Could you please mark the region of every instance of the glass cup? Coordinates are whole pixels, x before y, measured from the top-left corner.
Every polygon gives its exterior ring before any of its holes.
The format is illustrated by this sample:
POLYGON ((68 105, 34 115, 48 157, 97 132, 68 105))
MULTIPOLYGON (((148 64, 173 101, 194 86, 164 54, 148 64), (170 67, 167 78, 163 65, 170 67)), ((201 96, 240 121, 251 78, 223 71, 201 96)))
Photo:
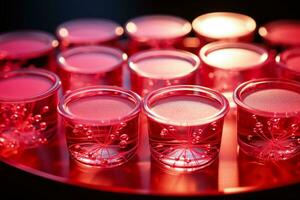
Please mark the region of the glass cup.
POLYGON ((129 46, 129 51, 128 49, 130 55, 141 50, 154 49, 176 48, 183 49, 182 41, 191 31, 191 24, 186 20, 179 17, 167 15, 147 15, 145 16, 141 16, 130 20, 126 23, 125 28, 126 32, 130 39, 129 46))
POLYGON ((121 51, 115 48, 102 46, 83 46, 79 47, 71 48, 65 51, 58 55, 57 59, 58 65, 58 72, 61 78, 64 90, 66 92, 79 88, 86 86, 99 85, 109 85, 122 86, 123 75, 122 70, 123 66, 127 60, 127 55, 121 51))
POLYGON ((275 48, 280 51, 286 49, 288 49, 294 47, 300 47, 300 40, 299 36, 300 32, 300 21, 298 20, 277 20, 268 23, 260 27, 258 31, 259 34, 267 45, 271 48, 275 48))
POLYGON ((47 143, 50 138, 54 135, 57 130, 57 115, 56 108, 61 92, 61 84, 59 78, 53 73, 49 71, 37 69, 26 69, 22 70, 17 70, 0 74, 0 153, 4 153, 21 149, 35 147, 41 144, 47 143))
POLYGON ((61 50, 65 50, 72 47, 82 46, 89 45, 105 45, 117 47, 118 45, 118 41, 124 32, 123 28, 118 24, 113 21, 107 19, 85 18, 80 19, 75 19, 64 23, 58 26, 56 30, 56 35, 60 42, 60 46, 61 50))
POLYGON ((199 75, 199 71, 198 71, 200 62, 199 58, 195 55, 191 53, 185 51, 179 50, 147 50, 135 54, 130 57, 128 61, 130 75, 131 85, 131 89, 143 96, 152 91, 159 88, 172 85, 193 84, 197 84, 197 79, 199 75))
POLYGON ((58 110, 63 120, 63 126, 66 137, 68 149, 72 158, 81 163, 93 166, 108 168, 120 165, 126 162, 135 155, 139 142, 139 117, 141 105, 140 98, 137 94, 119 87, 107 86, 92 86, 75 90, 65 95, 58 105, 58 110))
POLYGON ((234 100, 237 105, 237 123, 238 141, 241 152, 242 151, 246 154, 262 160, 286 160, 300 153, 300 148, 300 114, 300 87, 299 83, 291 81, 278 79, 257 79, 241 84, 234 92, 234 100))
POLYGON ((45 68, 55 72, 55 50, 58 45, 58 41, 50 34, 45 32, 39 31, 18 31, 16 32, 11 32, 0 34, 0 71, 9 71, 18 69, 26 67, 30 67, 45 68))
POLYGON ((201 85, 217 90, 223 93, 228 99, 231 105, 231 107, 235 107, 235 104, 232 99, 232 93, 235 88, 240 84, 246 81, 256 78, 261 78, 266 76, 270 76, 276 68, 276 67, 270 65, 271 57, 268 51, 261 47, 254 44, 235 42, 222 42, 220 41, 207 44, 200 51, 199 56, 201 60, 201 74, 200 81, 201 85))
POLYGON ((282 78, 284 78, 294 80, 300 82, 300 48, 298 47, 299 48, 294 48, 281 52, 276 58, 276 62, 278 66, 281 79, 282 78))
POLYGON ((254 37, 254 33, 256 28, 256 22, 249 16, 237 13, 229 12, 215 12, 211 13, 203 14, 192 21, 193 30, 199 38, 202 43, 206 43, 215 41, 224 40, 234 42, 252 42, 254 37))
POLYGON ((225 97, 218 92, 204 87, 192 85, 179 85, 177 86, 171 86, 159 89, 148 94, 144 99, 143 105, 145 113, 147 117, 149 139, 151 154, 154 160, 162 166, 175 171, 194 171, 205 167, 212 163, 217 157, 219 152, 224 119, 229 110, 229 104, 225 97))

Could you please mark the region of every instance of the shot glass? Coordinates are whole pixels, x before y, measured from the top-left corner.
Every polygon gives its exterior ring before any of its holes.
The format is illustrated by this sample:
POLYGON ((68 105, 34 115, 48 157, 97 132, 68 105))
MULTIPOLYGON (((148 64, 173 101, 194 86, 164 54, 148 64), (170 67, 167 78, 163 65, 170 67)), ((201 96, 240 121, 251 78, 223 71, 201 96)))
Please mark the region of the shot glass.
POLYGON ((180 85, 176 86, 171 86, 159 89, 148 94, 144 99, 143 105, 144 111, 147 117, 148 125, 148 131, 151 154, 154 160, 162 166, 175 171, 193 171, 203 168, 211 163, 217 158, 220 148, 221 138, 224 118, 229 110, 229 106, 228 102, 224 96, 218 92, 201 86, 189 85, 180 85))
POLYGON ((115 48, 102 46, 83 46, 79 47, 71 48, 59 54, 57 58, 58 66, 58 72, 61 78, 64 90, 66 92, 86 86, 99 85, 109 85, 122 86, 122 69, 127 60, 127 55, 121 51, 115 48))
POLYGON ((92 86, 75 90, 65 95, 58 105, 58 110, 63 120, 63 126, 70 155, 75 161, 88 165, 107 168, 117 166, 126 162, 135 155, 139 142, 139 132, 138 128, 140 111, 141 107, 140 97, 133 92, 118 87, 106 86, 92 86))
POLYGON ((206 43, 215 41, 224 40, 234 42, 252 42, 254 37, 254 33, 256 28, 256 22, 250 17, 246 15, 230 12, 215 12, 211 13, 208 13, 200 16, 193 20, 192 25, 194 31, 199 38, 202 43, 206 43))
POLYGON ((124 31, 122 27, 118 24, 113 21, 106 19, 86 18, 81 19, 77 19, 66 22, 58 26, 56 30, 56 35, 60 42, 60 47, 62 51, 68 48, 73 47, 89 45, 99 45, 118 46, 118 42, 119 38, 123 35, 124 31))
POLYGON ((182 41, 191 31, 191 24, 186 20, 179 17, 167 15, 148 15, 135 18, 130 20, 126 23, 125 28, 126 32, 130 39, 129 48, 129 53, 130 55, 141 50, 154 49, 177 48, 182 49, 182 41))
POLYGON ((31 67, 44 68, 52 70, 55 70, 55 50, 58 45, 58 41, 50 34, 45 32, 37 31, 18 31, 16 32, 11 32, 0 34, 0 71, 9 71, 18 69, 26 67, 31 67))
POLYGON ((276 20, 278 21, 273 21, 268 23, 264 25, 259 28, 259 34, 267 45, 271 48, 275 48, 280 51, 283 50, 294 47, 300 47, 300 40, 299 36, 300 32, 300 21, 298 20, 276 20))
POLYGON ((277 65, 279 68, 280 77, 283 78, 294 80, 300 82, 300 49, 299 47, 295 48, 297 47, 287 50, 284 51, 278 55, 277 54, 276 61, 277 65))
POLYGON ((59 78, 53 73, 49 71, 38 69, 24 69, 22 70, 17 70, 0 74, 0 153, 22 149, 36 147, 41 144, 47 143, 50 138, 54 135, 57 129, 57 113, 56 108, 61 92, 61 84, 59 78))
POLYGON ((241 84, 234 92, 234 100, 237 105, 237 125, 238 143, 241 151, 250 156, 263 160, 286 160, 300 153, 300 114, 300 87, 299 83, 291 81, 279 79, 257 79, 241 84))
POLYGON ((232 93, 235 88, 240 84, 244 82, 255 78, 259 78, 270 75, 269 72, 275 71, 275 67, 270 69, 269 63, 270 63, 271 58, 267 50, 259 46, 253 44, 236 42, 224 42, 220 41, 207 44, 200 51, 199 56, 201 60, 201 80, 200 78, 201 85, 212 88, 221 92, 227 97, 232 107, 236 106, 232 100, 232 93))
POLYGON ((174 85, 191 84, 196 84, 197 82, 200 61, 198 57, 191 53, 185 51, 177 50, 149 50, 137 53, 131 56, 128 61, 130 75, 131 85, 131 89, 143 96, 152 91, 160 88, 166 86, 174 85))

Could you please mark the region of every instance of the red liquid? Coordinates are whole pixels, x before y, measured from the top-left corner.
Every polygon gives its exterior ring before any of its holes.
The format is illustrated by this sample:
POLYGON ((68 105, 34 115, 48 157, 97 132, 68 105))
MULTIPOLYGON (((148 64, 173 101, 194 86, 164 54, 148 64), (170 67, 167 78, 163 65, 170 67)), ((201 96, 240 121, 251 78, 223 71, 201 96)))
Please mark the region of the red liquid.
POLYGON ((300 146, 299 118, 296 116, 290 116, 284 113, 294 113, 300 111, 300 93, 290 90, 275 88, 273 89, 269 89, 259 90, 244 97, 243 103, 254 109, 271 113, 271 116, 263 115, 255 115, 245 110, 240 109, 238 112, 238 132, 239 144, 242 150, 246 153, 264 160, 284 160, 292 157, 300 151, 299 144, 300 146), (286 115, 286 117, 279 117, 279 114, 286 115))
POLYGON ((126 30, 129 35, 131 40, 130 47, 130 54, 137 52, 142 50, 156 48, 154 49, 175 48, 183 48, 181 43, 184 36, 186 36, 191 30, 191 26, 189 22, 181 18, 176 17, 172 16, 156 15, 148 15, 150 16, 139 17, 134 19, 126 24, 126 30))
POLYGON ((168 120, 168 124, 163 123, 153 119, 149 118, 148 126, 150 141, 150 147, 153 158, 157 160, 164 165, 170 168, 177 170, 191 171, 202 168, 211 163, 217 156, 219 151, 222 131, 222 119, 216 121, 210 122, 209 118, 217 115, 221 109, 218 103, 209 99, 194 95, 187 96, 172 96, 159 100, 153 104, 151 110, 162 119, 168 120), (199 122, 199 120, 203 120, 207 118, 207 122, 199 122))
POLYGON ((0 71, 8 71, 25 67, 41 67, 49 69, 54 70, 54 50, 57 44, 57 43, 52 36, 42 32, 12 32, 6 34, 0 35, 0 71))
POLYGON ((79 20, 75 20, 67 22, 58 27, 57 34, 58 38, 60 38, 62 47, 63 49, 71 47, 78 46, 94 44, 100 44, 115 45, 117 38, 123 34, 123 30, 121 26, 112 21, 108 20, 100 19, 81 19, 79 20))
POLYGON ((150 58, 148 59, 142 60, 136 63, 135 68, 136 72, 140 74, 141 74, 141 76, 149 77, 159 79, 166 79, 171 78, 171 79, 179 76, 183 76, 187 74, 191 71, 192 71, 194 67, 191 63, 187 61, 182 59, 170 58, 150 58))
POLYGON ((0 80, 0 98, 16 100, 20 100, 28 98, 32 98, 43 94, 49 90, 52 86, 53 82, 47 78, 39 76, 33 75, 27 75, 25 76, 14 76, 10 78, 6 79, 0 80))
POLYGON ((190 24, 188 23, 184 20, 180 20, 180 18, 168 16, 154 16, 150 17, 141 17, 134 20, 128 24, 127 25, 128 32, 134 35, 134 37, 140 38, 155 39, 167 39, 174 38, 182 36, 182 34, 184 34, 185 29, 190 29, 190 24))
POLYGON ((25 148, 35 147, 41 144, 47 143, 48 139, 56 132, 57 124, 57 118, 56 107, 59 95, 58 91, 61 85, 56 85, 58 81, 47 72, 42 72, 30 70, 28 71, 19 71, 8 73, 7 77, 1 77, 0 84, 0 153, 3 154, 13 153, 25 148))
POLYGON ((234 70, 236 68, 239 70, 253 66, 262 63, 265 59, 262 55, 254 51, 238 48, 223 48, 225 49, 221 49, 210 52, 207 56, 207 61, 210 65, 215 66, 219 68, 230 70, 234 70))
POLYGON ((8 56, 14 57, 23 56, 29 56, 35 53, 43 51, 48 48, 47 44, 46 44, 42 41, 37 40, 33 38, 18 38, 10 40, 9 40, 2 42, 0 42, 0 51, 8 56))
POLYGON ((257 110, 260 110, 270 112, 276 112, 281 113, 299 111, 300 109, 300 94, 296 92, 282 89, 266 89, 264 90, 255 92, 245 97, 244 102, 247 105, 257 110))
POLYGON ((152 107, 152 111, 161 117, 165 118, 169 120, 173 123, 179 124, 192 125, 193 121, 213 116, 220 110, 214 106, 209 104, 215 102, 210 102, 204 99, 202 99, 196 96, 176 96, 174 97, 170 97, 167 99, 163 99, 158 102, 152 107))
POLYGON ((72 156, 78 161, 86 164, 104 167, 113 167, 124 163, 134 155, 138 144, 138 116, 131 118, 133 119, 121 120, 134 110, 135 104, 130 100, 124 97, 102 94, 104 95, 90 96, 86 96, 70 102, 66 106, 66 112, 67 112, 79 121, 68 121, 64 126, 69 150, 72 156), (87 123, 79 123, 80 120, 92 120, 95 122, 87 123))
POLYGON ((89 53, 85 53, 72 55, 66 58, 66 62, 68 70, 77 72, 88 73, 105 73, 105 72, 113 70, 114 67, 119 64, 120 61, 115 57, 115 56, 103 53, 95 53, 91 52, 89 53))
POLYGON ((196 84, 196 76, 195 67, 192 63, 187 60, 180 58, 164 56, 157 56, 155 57, 151 57, 139 60, 137 62, 133 63, 131 68, 134 72, 131 73, 131 88, 139 94, 143 96, 152 91, 159 88, 170 85, 191 84, 196 84))
POLYGON ((80 47, 71 49, 66 51, 59 57, 60 67, 59 71, 63 84, 65 91, 77 89, 85 86, 102 85, 111 85, 122 86, 122 67, 124 59, 124 54, 121 52, 111 48, 91 46, 86 47, 80 47))
POLYGON ((116 120, 125 116, 133 110, 134 106, 134 104, 128 100, 123 98, 107 96, 103 96, 101 97, 86 97, 73 102, 67 105, 68 107, 68 111, 77 117, 86 119, 99 120, 106 120, 104 121, 116 120))
POLYGON ((193 21, 193 28, 200 38, 205 41, 202 42, 208 42, 218 40, 222 40, 241 41, 250 42, 252 39, 253 33, 256 27, 255 21, 251 18, 247 16, 236 13, 220 12, 210 13, 202 15, 197 18, 193 21))

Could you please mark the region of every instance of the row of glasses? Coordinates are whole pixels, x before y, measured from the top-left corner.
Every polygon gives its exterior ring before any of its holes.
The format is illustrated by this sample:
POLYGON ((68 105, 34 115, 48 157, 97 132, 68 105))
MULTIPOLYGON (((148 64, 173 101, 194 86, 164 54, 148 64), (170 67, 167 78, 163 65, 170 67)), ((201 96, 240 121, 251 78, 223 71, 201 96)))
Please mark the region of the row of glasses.
MULTIPOLYGON (((124 28, 113 21, 106 19, 99 19, 89 18, 72 20, 59 25, 56 30, 57 41, 51 34, 40 31, 26 31, 6 33, 0 35, 0 71, 6 71, 17 68, 30 66, 45 67, 53 66, 50 62, 54 51, 59 46, 61 51, 74 47, 88 45, 102 45, 120 48, 130 55, 141 50, 154 49, 174 48, 192 51, 195 53, 199 51, 200 47, 210 42, 219 41, 242 42, 252 42, 255 35, 256 25, 255 21, 250 17, 239 13, 223 12, 216 12, 202 15, 198 17, 191 23, 184 19, 179 17, 166 15, 150 15, 134 18, 130 20, 125 24, 124 28), (124 41, 119 41, 125 32, 129 38, 129 42, 124 46, 124 41), (192 38, 189 36, 192 29, 198 38, 192 38)), ((299 46, 300 42, 298 36, 300 24, 297 20, 278 20, 266 24, 260 27, 258 31, 266 46, 281 51, 290 48, 299 46)))
MULTIPOLYGON (((79 162, 90 165, 104 167, 114 167, 124 163, 134 156, 139 145, 139 128, 141 113, 147 115, 147 122, 151 155, 162 166, 179 171, 192 171, 203 168, 215 160, 219 153, 224 119, 230 108, 227 99, 220 92, 202 86, 188 85, 167 86, 153 91, 146 95, 142 102, 140 95, 129 90, 114 86, 97 86, 85 87, 72 91, 61 98, 61 84, 59 79, 53 72, 37 69, 30 70, 18 70, 5 73, 0 82, 0 107, 1 111, 0 120, 0 148, 2 156, 22 149, 36 147, 49 141, 57 131, 57 117, 56 104, 63 121, 63 127, 71 156, 79 162)), ((237 130, 240 149, 247 154, 263 160, 283 160, 291 158, 299 153, 299 107, 300 97, 300 87, 297 82, 278 79, 257 79, 240 84, 235 90, 233 97, 238 106, 238 113, 237 130)))
MULTIPOLYGON (((62 24, 57 30, 59 43, 54 38, 32 32, 24 32, 13 37, 0 37, 0 56, 1 70, 5 71, 30 66, 44 66, 60 75, 66 96, 61 101, 58 109, 64 119, 64 126, 71 156, 82 163, 98 166, 110 167, 122 164, 133 156, 138 145, 138 114, 141 110, 140 97, 133 92, 119 88, 106 86, 77 89, 88 85, 113 85, 122 86, 122 68, 129 70, 131 89, 144 97, 144 110, 148 118, 149 138, 152 156, 164 166, 178 170, 191 171, 202 168, 212 162, 218 154, 224 117, 229 110, 227 102, 219 92, 226 96, 232 106, 236 105, 231 99, 233 90, 241 83, 256 78, 279 75, 293 77, 297 76, 297 49, 283 51, 275 58, 271 51, 261 46, 244 42, 251 42, 256 28, 255 21, 249 17, 234 13, 212 13, 195 18, 192 27, 186 20, 171 16, 144 16, 129 21, 125 27, 125 31, 130 37, 129 47, 124 49, 117 40, 124 32, 122 27, 112 21, 91 19, 77 20, 62 24), (191 53, 173 48, 185 49, 186 36, 193 28, 199 39, 198 49, 205 44, 201 49, 198 57, 191 53), (62 52, 53 59, 58 43, 62 52), (127 62, 127 55, 116 48, 122 48, 130 55, 127 62), (190 86, 199 84, 215 89, 212 90, 198 86, 190 86), (215 35, 222 26, 223 34, 215 35), (22 48, 22 45, 34 48, 22 48), (206 44, 217 40, 223 41, 206 44), (15 58, 12 63, 9 58, 15 58), (100 46, 104 44, 112 47, 100 46), (26 53, 27 49, 33 52, 26 53), (33 63, 24 65, 21 63, 33 63)), ((233 98, 238 106, 238 130, 240 147, 248 154, 263 159, 286 159, 297 154, 298 131, 297 106, 293 107, 295 112, 285 110, 259 112, 254 118, 254 125, 245 124, 248 115, 241 112, 249 106, 251 112, 263 110, 264 106, 274 103, 272 99, 286 98, 287 105, 298 105, 297 87, 287 87, 290 83, 275 84, 280 80, 268 80, 271 86, 264 89, 259 83, 256 89, 239 98, 237 90, 233 98), (252 93, 257 93, 254 103, 247 105, 252 93), (267 120, 262 117, 266 112, 275 117, 267 120), (256 99, 261 99, 262 106, 255 107, 256 99), (268 91, 258 93, 257 88, 268 91), (242 127, 249 127, 248 132, 242 127), (292 116, 292 120, 286 118, 292 116)), ((39 109, 34 109, 36 105, 23 108, 20 102, 42 97, 44 93, 37 89, 38 93, 19 99, 8 94, 15 94, 45 86, 47 81, 37 82, 40 78, 18 75, 22 79, 10 80, 9 75, 5 74, 1 82, 4 96, 1 108, 1 130, 0 147, 28 146, 35 141, 47 142, 50 136, 40 137, 48 127, 41 118, 50 106, 38 105, 39 109), (23 132, 30 132, 26 138, 13 141, 13 137, 8 137, 12 131, 20 138, 23 132), (20 83, 22 87, 10 87, 20 83), (14 128, 18 123, 21 128, 14 128), (12 105, 10 110, 6 104, 12 105)), ((278 24, 261 26, 258 33, 268 42, 278 24)), ((286 21, 286 34, 293 38, 298 26, 297 22, 286 21)), ((60 99, 61 89, 57 90, 56 99, 60 99)), ((13 73, 28 74, 22 71, 13 73)), ((51 90, 48 84, 45 90, 51 90)), ((36 70, 29 70, 33 75, 36 70)))

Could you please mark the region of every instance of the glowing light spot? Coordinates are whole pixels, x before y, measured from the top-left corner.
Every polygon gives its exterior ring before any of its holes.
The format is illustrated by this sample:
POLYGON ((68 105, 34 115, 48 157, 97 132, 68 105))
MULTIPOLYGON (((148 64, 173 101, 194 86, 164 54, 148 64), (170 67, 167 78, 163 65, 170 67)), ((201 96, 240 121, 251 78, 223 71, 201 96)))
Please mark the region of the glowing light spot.
POLYGON ((127 22, 126 29, 127 29, 129 33, 135 33, 137 31, 137 27, 136 24, 135 24, 131 22, 129 22, 128 24, 127 22))
POLYGON ((267 34, 267 29, 264 27, 259 28, 259 31, 258 31, 261 36, 266 36, 267 34))
POLYGON ((59 35, 64 38, 67 37, 68 37, 69 33, 67 29, 65 28, 60 28, 59 31, 59 35))
POLYGON ((119 36, 120 36, 124 33, 124 29, 120 26, 118 26, 115 30, 115 34, 119 36))

